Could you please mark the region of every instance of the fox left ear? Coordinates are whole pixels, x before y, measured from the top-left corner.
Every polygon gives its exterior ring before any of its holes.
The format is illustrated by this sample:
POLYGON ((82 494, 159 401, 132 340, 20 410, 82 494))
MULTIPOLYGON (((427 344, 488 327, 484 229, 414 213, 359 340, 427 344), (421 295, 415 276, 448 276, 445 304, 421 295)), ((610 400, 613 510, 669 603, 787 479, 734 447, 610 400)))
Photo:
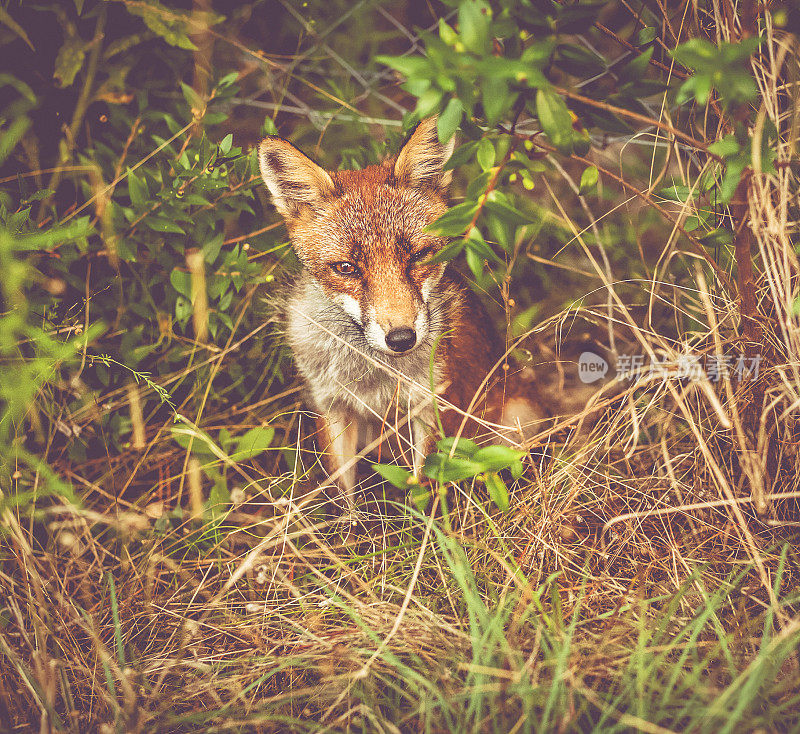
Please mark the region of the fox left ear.
POLYGON ((398 185, 411 188, 431 188, 442 193, 446 192, 452 177, 452 171, 443 171, 443 167, 452 154, 455 144, 455 135, 444 145, 439 141, 437 129, 437 117, 433 116, 420 122, 400 151, 394 166, 394 178, 398 185))
POLYGON ((275 206, 284 219, 290 221, 299 215, 304 207, 318 208, 326 198, 334 194, 335 186, 329 174, 286 140, 275 136, 271 136, 264 139, 259 146, 258 157, 262 177, 272 196, 275 206))

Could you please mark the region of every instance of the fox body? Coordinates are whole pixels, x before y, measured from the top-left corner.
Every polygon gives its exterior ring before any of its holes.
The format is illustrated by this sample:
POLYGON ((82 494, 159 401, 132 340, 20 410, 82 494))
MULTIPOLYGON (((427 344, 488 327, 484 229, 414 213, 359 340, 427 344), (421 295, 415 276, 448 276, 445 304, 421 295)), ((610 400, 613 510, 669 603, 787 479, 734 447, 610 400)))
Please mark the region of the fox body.
POLYGON ((435 424, 432 383, 445 433, 452 435, 462 430, 473 436, 481 425, 496 425, 501 436, 538 416, 537 411, 517 386, 508 385, 503 370, 494 380, 489 375, 504 352, 483 305, 454 271, 442 264, 428 261, 447 241, 426 231, 426 227, 446 211, 450 174, 442 170, 453 149, 438 142, 435 117, 418 126, 395 159, 358 171, 325 171, 289 143, 278 137, 267 137, 258 148, 262 176, 283 219, 303 268, 286 302, 286 337, 330 446, 327 465, 351 506, 355 480, 355 457, 361 443, 379 432, 383 424, 397 425, 398 416, 406 417, 413 465, 416 471, 431 448, 435 424))

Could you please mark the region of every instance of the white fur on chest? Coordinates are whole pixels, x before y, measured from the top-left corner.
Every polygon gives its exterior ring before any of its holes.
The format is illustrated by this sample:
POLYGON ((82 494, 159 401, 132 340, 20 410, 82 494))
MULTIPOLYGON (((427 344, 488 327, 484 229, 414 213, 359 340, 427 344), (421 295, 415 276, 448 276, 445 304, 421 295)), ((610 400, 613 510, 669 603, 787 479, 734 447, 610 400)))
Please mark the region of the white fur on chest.
MULTIPOLYGON (((398 407, 401 413, 412 410, 425 401, 431 386, 431 352, 434 343, 445 330, 443 319, 444 309, 438 298, 432 297, 429 302, 431 325, 429 337, 408 355, 389 357, 376 351, 368 345, 361 328, 342 308, 327 298, 315 281, 305 274, 299 280, 287 304, 286 335, 298 368, 307 384, 317 410, 323 413, 346 411, 377 421, 394 418, 394 406, 398 407)), ((439 357, 434 364, 434 384, 439 385, 443 363, 439 357)))

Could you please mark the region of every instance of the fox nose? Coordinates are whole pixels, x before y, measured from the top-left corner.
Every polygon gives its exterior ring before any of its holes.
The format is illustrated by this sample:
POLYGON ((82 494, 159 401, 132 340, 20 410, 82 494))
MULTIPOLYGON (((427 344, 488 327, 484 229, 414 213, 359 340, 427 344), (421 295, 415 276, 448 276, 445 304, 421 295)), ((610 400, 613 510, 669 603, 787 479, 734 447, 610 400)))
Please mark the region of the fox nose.
POLYGON ((390 330, 386 335, 385 339, 387 346, 394 351, 399 353, 404 352, 410 349, 415 345, 417 336, 415 330, 408 328, 398 328, 390 330))

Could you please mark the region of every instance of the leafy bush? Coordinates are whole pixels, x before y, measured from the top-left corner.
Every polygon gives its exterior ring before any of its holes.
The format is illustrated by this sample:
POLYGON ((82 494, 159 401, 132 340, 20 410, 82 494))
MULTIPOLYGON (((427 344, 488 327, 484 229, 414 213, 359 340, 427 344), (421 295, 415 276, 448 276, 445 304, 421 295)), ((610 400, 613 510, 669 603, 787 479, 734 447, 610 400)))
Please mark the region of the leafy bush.
POLYGON ((0 43, 8 53, 0 81, 0 585, 0 730, 83 731, 309 730, 388 731, 785 730, 798 727, 796 552, 800 346, 797 243, 798 58, 793 6, 717 0, 684 5, 503 0, 448 0, 432 3, 256 0, 241 3, 76 0, 0 7, 0 43), (312 434, 272 308, 296 263, 261 185, 252 147, 266 132, 286 135, 329 167, 362 168, 392 153, 419 118, 436 113, 441 140, 457 137, 453 207, 432 227, 451 241, 438 256, 463 272, 505 330, 507 347, 535 374, 532 384, 555 416, 517 450, 444 437, 418 477, 382 455, 364 486, 364 526, 333 527, 312 434), (579 386, 574 364, 585 349, 618 359, 617 380, 579 386), (737 381, 723 368, 735 357, 762 360, 761 372, 737 381), (717 379, 692 379, 682 368, 713 361, 717 379), (623 380, 624 356, 641 359, 623 380))
MULTIPOLYGON (((20 420, 45 381, 59 387, 67 415, 80 409, 93 391, 112 391, 152 374, 151 387, 180 368, 207 342, 229 344, 242 317, 241 296, 263 276, 262 256, 277 243, 260 232, 237 236, 258 221, 253 205, 257 183, 252 153, 243 151, 224 130, 233 98, 238 92, 236 71, 221 75, 202 95, 181 81, 182 95, 159 100, 159 85, 143 86, 138 94, 127 91, 148 78, 131 79, 153 52, 178 68, 189 60, 185 50, 196 48, 188 36, 222 21, 222 15, 199 18, 152 3, 129 3, 118 6, 79 3, 74 11, 57 5, 36 11, 41 17, 51 13, 64 23, 62 44, 55 59, 54 77, 59 88, 80 88, 72 122, 58 150, 57 166, 45 188, 35 188, 43 174, 7 177, 2 200, 5 225, 12 238, 4 257, 24 256, 21 276, 6 284, 6 303, 30 304, 30 312, 7 313, 4 347, 20 355, 23 340, 34 345, 37 380, 21 372, 19 360, 4 364, 4 385, 26 384, 26 391, 11 389, 3 404, 10 417, 2 422, 7 431, 20 430, 20 420), (81 131, 92 111, 100 122, 84 140, 81 131), (80 32, 94 18, 95 37, 87 40, 80 32), (68 376, 66 367, 75 367, 77 354, 81 370, 68 376), (102 34, 113 16, 116 24, 107 37, 102 34), (65 343, 57 335, 81 334, 65 343), (66 391, 60 377, 74 383, 66 391), (130 14, 127 19, 116 17, 122 9, 130 14)), ((3 145, 9 170, 30 155, 30 146, 19 148, 25 134, 37 136, 29 121, 47 101, 37 98, 26 83, 7 77, 20 98, 6 109, 3 145)), ((119 448, 130 439, 131 422, 117 413, 104 413, 99 422, 108 445, 119 448)), ((158 390, 143 394, 144 412, 163 403, 168 393, 158 390)), ((86 457, 87 446, 80 440, 70 443, 72 458, 86 457)), ((171 389, 176 401, 188 394, 179 381, 171 389)), ((170 79, 162 75, 158 84, 169 89, 170 79)))

